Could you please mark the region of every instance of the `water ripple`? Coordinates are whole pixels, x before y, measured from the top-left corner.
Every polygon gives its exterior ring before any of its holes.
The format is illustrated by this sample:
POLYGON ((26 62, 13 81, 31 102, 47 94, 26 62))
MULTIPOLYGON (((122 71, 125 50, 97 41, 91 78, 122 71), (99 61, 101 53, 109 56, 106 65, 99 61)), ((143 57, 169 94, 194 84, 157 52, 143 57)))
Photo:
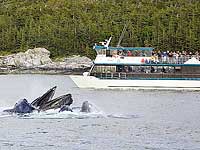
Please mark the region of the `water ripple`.
POLYGON ((111 114, 106 117, 112 118, 123 119, 132 119, 139 118, 139 116, 138 115, 128 114, 111 114))

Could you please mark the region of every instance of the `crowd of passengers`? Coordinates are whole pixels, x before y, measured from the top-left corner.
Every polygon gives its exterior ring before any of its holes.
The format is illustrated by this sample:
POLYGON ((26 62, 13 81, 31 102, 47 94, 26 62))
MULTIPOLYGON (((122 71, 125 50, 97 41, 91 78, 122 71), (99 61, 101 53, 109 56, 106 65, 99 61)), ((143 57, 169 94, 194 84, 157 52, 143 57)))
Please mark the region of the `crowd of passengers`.
POLYGON ((163 56, 170 57, 175 57, 176 58, 180 57, 184 57, 188 56, 186 57, 198 56, 199 58, 199 52, 198 51, 194 52, 180 51, 173 51, 175 52, 169 51, 164 52, 166 51, 163 52, 159 51, 152 51, 152 56, 165 57, 163 56))
POLYGON ((138 73, 170 73, 174 72, 174 69, 176 68, 169 66, 161 66, 157 67, 153 66, 134 66, 136 67, 130 66, 122 66, 124 67, 119 67, 117 68, 117 72, 122 72, 129 73, 133 72, 138 73))
POLYGON ((176 63, 180 64, 178 63, 183 63, 192 58, 193 57, 194 57, 198 60, 200 60, 199 52, 198 51, 194 52, 180 51, 173 52, 171 51, 162 52, 158 51, 157 52, 152 51, 152 57, 154 60, 154 62, 163 62, 176 63))
POLYGON ((194 57, 198 60, 200 60, 200 52, 198 51, 194 52, 184 51, 154 51, 153 50, 151 54, 146 53, 148 52, 138 51, 118 51, 118 53, 116 53, 120 56, 130 56, 143 57, 147 57, 151 56, 152 61, 151 62, 157 63, 161 62, 182 63, 193 57, 194 57))

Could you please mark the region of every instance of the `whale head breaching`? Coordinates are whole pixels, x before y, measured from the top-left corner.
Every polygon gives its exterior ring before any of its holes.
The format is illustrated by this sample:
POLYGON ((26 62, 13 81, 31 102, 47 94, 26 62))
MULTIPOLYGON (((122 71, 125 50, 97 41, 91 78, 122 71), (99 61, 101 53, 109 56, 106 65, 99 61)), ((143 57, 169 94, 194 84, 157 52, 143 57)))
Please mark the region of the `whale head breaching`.
POLYGON ((57 87, 56 86, 50 89, 45 93, 41 96, 37 98, 32 102, 31 101, 31 105, 36 106, 34 107, 38 107, 38 109, 41 109, 47 102, 51 100, 55 93, 55 91, 57 87))
POLYGON ((86 112, 87 113, 91 112, 91 107, 89 102, 88 101, 84 101, 82 104, 80 112, 81 111, 82 112, 86 112))
POLYGON ((14 108, 13 109, 9 109, 3 111, 5 112, 14 113, 32 113, 35 109, 31 104, 30 105, 26 99, 23 99, 21 100, 15 104, 14 108))

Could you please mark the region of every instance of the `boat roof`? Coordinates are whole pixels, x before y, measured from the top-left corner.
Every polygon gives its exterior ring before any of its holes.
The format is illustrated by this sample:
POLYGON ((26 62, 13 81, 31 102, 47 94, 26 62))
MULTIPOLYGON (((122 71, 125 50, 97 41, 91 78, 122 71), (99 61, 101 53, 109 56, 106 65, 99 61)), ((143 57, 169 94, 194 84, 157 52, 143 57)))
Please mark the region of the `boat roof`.
POLYGON ((122 50, 125 51, 123 50, 128 51, 140 50, 143 51, 151 51, 155 48, 149 47, 108 47, 95 45, 93 48, 93 49, 98 50, 106 49, 107 50, 122 50))

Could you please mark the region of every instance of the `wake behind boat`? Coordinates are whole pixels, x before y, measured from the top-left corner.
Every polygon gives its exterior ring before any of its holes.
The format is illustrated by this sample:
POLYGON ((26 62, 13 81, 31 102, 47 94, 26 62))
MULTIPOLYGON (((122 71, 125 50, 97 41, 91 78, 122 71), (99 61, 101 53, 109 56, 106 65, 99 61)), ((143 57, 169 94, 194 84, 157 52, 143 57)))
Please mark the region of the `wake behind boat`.
POLYGON ((192 90, 200 90, 200 63, 198 55, 190 56, 186 55, 178 56, 172 54, 172 57, 168 57, 167 53, 158 54, 154 52, 154 48, 150 47, 110 47, 109 45, 112 37, 108 38, 110 39, 100 43, 103 45, 95 45, 93 49, 96 50, 97 55, 93 65, 89 72, 85 72, 82 76, 78 76, 72 75, 71 78, 78 87, 83 88, 107 88, 111 89, 115 88, 130 89, 159 89, 192 90))

